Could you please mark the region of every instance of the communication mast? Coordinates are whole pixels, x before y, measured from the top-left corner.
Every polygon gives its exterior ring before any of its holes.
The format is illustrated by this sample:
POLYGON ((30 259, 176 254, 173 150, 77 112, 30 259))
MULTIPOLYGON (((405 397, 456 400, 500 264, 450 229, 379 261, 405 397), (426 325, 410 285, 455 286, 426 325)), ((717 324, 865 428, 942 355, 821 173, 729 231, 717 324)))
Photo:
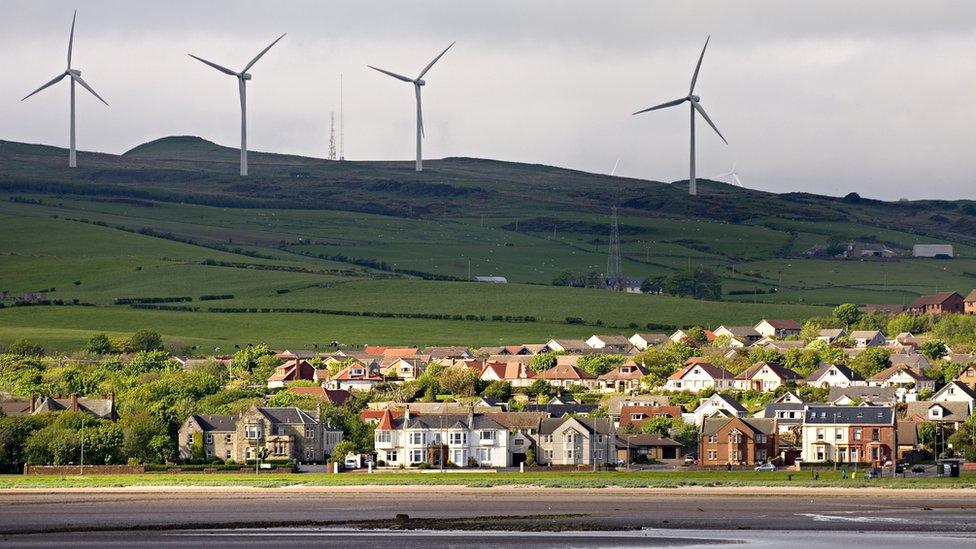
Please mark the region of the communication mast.
POLYGON ((336 160, 337 156, 336 149, 335 120, 335 113, 331 111, 330 116, 330 130, 329 147, 327 159, 331 160, 336 160))

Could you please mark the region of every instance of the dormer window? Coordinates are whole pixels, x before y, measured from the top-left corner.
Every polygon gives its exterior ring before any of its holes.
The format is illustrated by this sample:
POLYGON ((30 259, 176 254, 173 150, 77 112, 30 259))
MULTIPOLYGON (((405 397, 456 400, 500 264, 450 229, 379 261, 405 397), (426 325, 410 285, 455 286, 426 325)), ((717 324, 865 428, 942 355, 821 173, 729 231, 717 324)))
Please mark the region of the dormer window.
POLYGON ((365 373, 364 369, 360 368, 357 368, 352 370, 352 375, 357 376, 363 376, 365 373))

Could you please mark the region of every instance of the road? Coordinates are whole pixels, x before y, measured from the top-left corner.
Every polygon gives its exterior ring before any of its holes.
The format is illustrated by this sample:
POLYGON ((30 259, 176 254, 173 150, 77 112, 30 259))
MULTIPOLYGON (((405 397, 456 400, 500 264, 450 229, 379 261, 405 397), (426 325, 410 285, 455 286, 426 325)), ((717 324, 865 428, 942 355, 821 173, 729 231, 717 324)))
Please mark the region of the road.
POLYGON ((751 544, 774 544, 778 535, 807 536, 811 542, 853 543, 856 535, 863 545, 866 530, 889 547, 936 543, 940 547, 976 547, 976 498, 968 490, 931 492, 902 490, 800 491, 762 496, 754 489, 733 491, 629 489, 578 490, 509 487, 493 488, 375 486, 371 487, 166 489, 162 488, 94 489, 51 491, 8 491, 0 493, 0 545, 62 544, 83 545, 139 544, 165 546, 197 546, 218 543, 241 545, 342 543, 359 547, 389 542, 391 534, 375 528, 399 528, 413 531, 395 533, 397 547, 483 543, 499 546, 579 545, 684 546, 732 539, 751 544), (887 539, 880 532, 899 533, 900 537, 887 539), (420 532, 415 529, 435 529, 441 532, 420 532), (950 532, 956 537, 938 537, 950 532))

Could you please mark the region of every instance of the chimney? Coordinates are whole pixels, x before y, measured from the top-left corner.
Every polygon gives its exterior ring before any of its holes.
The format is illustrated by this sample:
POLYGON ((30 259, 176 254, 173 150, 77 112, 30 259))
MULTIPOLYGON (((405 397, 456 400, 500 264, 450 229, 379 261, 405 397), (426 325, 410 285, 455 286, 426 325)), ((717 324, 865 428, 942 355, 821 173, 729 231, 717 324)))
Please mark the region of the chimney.
POLYGON ((108 396, 109 404, 109 419, 113 421, 117 420, 116 410, 115 412, 114 392, 110 392, 108 396))
POLYGON ((405 407, 404 414, 404 426, 410 419, 410 410, 409 405, 408 403, 405 407))
POLYGON ((469 405, 468 416, 468 430, 472 429, 474 421, 474 407, 472 404, 470 407, 469 405))
POLYGON ((77 411, 79 410, 78 403, 78 397, 77 393, 72 393, 70 396, 70 404, 69 409, 72 411, 77 411))
POLYGON ((32 415, 36 410, 37 402, 37 396, 33 395, 30 398, 30 405, 29 410, 32 415))

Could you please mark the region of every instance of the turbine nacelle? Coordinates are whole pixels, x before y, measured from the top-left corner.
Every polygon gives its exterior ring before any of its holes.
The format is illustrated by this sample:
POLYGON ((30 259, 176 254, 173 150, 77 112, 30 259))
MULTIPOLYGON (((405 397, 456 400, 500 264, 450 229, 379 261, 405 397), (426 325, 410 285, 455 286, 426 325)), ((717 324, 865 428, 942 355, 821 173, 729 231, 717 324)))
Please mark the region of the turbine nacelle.
POLYGON ((696 95, 689 95, 688 94, 687 99, 693 102, 700 102, 700 97, 696 95))
POLYGON ((250 80, 252 79, 252 75, 248 73, 238 74, 239 78, 240 78, 246 81, 250 80))
POLYGON ((82 73, 81 72, 80 70, 74 69, 67 69, 64 74, 67 76, 72 76, 80 77, 82 73))
POLYGON ((423 86, 426 85, 426 81, 422 79, 416 79, 418 80, 414 80, 414 83, 419 86, 423 86))

